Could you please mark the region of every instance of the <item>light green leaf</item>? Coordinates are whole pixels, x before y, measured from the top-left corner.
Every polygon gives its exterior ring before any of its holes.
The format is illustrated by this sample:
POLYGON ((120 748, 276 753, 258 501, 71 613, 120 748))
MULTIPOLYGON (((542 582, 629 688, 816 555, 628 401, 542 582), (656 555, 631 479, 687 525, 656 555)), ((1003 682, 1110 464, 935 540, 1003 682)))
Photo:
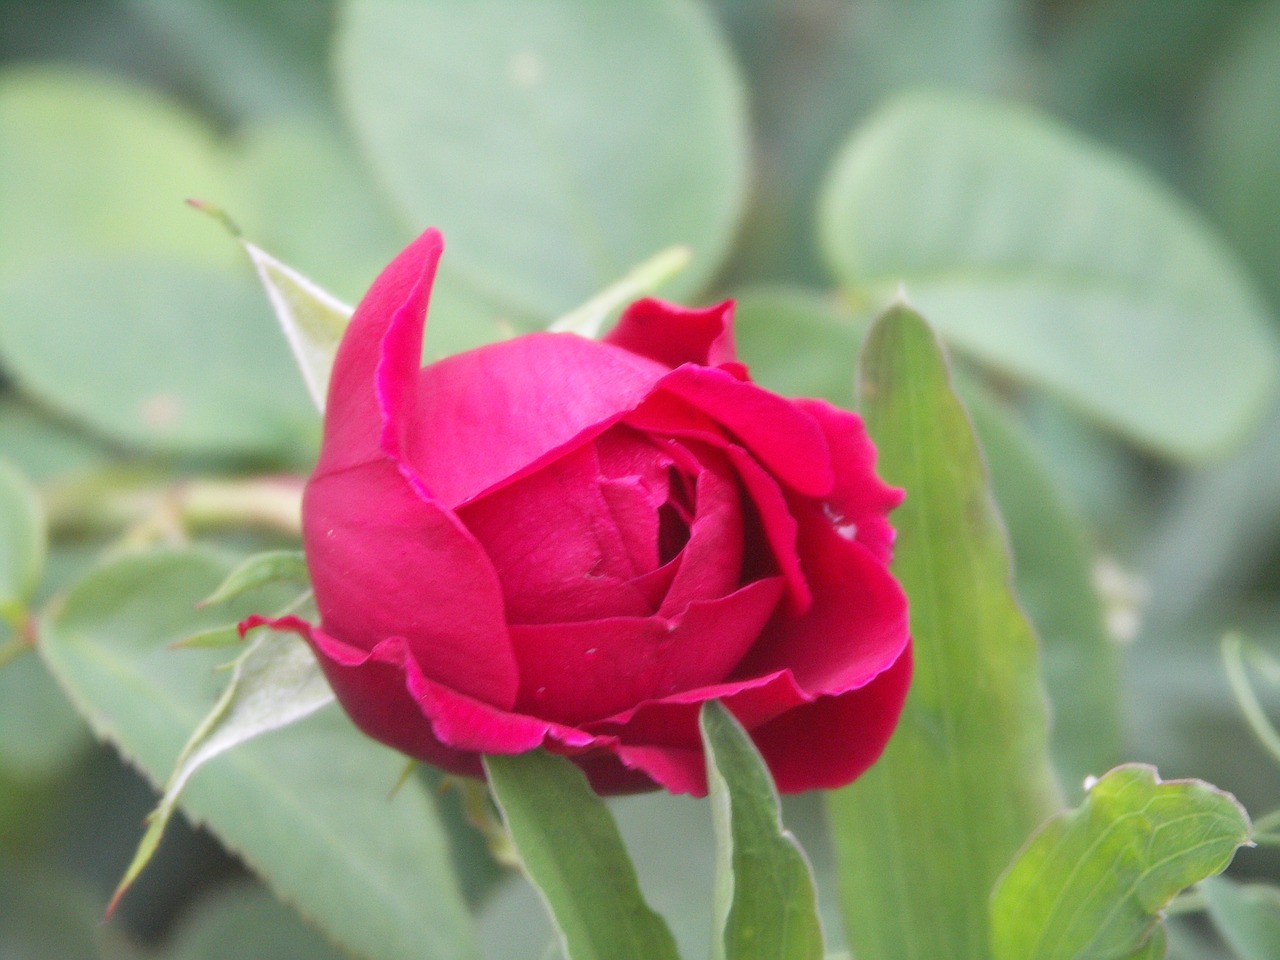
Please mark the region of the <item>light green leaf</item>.
POLYGON ((1239 439, 1261 414, 1276 384, 1277 350, 1265 308, 1230 253, 1193 211, 1134 165, 1026 111, 997 103, 939 95, 917 95, 893 101, 858 130, 841 153, 823 196, 823 246, 831 269, 850 295, 874 307, 886 303, 904 282, 909 296, 950 343, 1001 370, 1049 388, 1089 414, 1158 451, 1181 457, 1203 457, 1239 439))
MULTIPOLYGON (((327 124, 294 122, 267 123, 250 128, 240 140, 239 173, 249 200, 236 212, 239 224, 265 248, 304 275, 323 279, 324 288, 349 302, 357 301, 385 265, 425 226, 424 221, 403 222, 392 213, 383 191, 344 135, 327 124), (308 176, 298 177, 298 169, 305 169, 308 176)), ((487 293, 455 275, 452 244, 434 279, 423 356, 432 360, 508 337, 516 327, 532 329, 541 325, 494 304, 487 293)))
POLYGON ((0 273, 0 354, 18 386, 56 409, 120 441, 152 448, 303 456, 302 448, 318 430, 304 388, 287 374, 291 360, 253 283, 227 272, 150 256, 101 256, 83 253, 54 256, 17 274, 0 273), (50 328, 65 334, 50 337, 50 328))
POLYGON ((845 408, 852 403, 853 375, 858 349, 867 327, 833 295, 810 290, 781 287, 748 289, 736 297, 734 333, 740 356, 750 367, 753 379, 770 389, 786 396, 820 397, 845 408))
POLYGON ((711 956, 715 960, 808 960, 824 957, 823 936, 817 912, 817 896, 811 867, 793 835, 782 826, 777 792, 766 766, 738 721, 718 702, 707 702, 700 712, 700 725, 707 757, 709 795, 717 836, 716 914, 711 956))
POLYGON ((29 649, 0 669, 0 774, 27 783, 47 780, 63 772, 91 746, 92 738, 87 727, 70 705, 35 652, 29 649))
POLYGON ((1153 936, 1165 940, 1159 913, 1179 891, 1226 868, 1238 847, 1248 842, 1250 827, 1247 815, 1231 795, 1197 780, 1161 782, 1152 766, 1127 765, 1114 769, 1093 786, 1081 807, 1054 817, 1037 832, 1000 881, 991 901, 993 960, 1116 960, 1163 956, 1149 942, 1153 936))
POLYGON ((484 763, 493 794, 529 878, 538 889, 559 932, 566 960, 676 960, 675 942, 665 923, 646 903, 640 891, 633 866, 606 805, 592 792, 582 772, 568 760, 540 751, 518 755, 485 757, 484 763))
POLYGON ((341 339, 354 310, 296 271, 280 262, 252 243, 242 240, 242 244, 255 268, 316 407, 323 413, 331 369, 341 339))
POLYGON ((639 0, 625 4, 601 4, 592 0, 485 0, 479 3, 360 0, 347 4, 339 24, 337 58, 339 92, 356 136, 409 223, 438 225, 446 236, 448 270, 520 313, 549 320, 590 297, 634 264, 676 243, 693 250, 693 263, 668 294, 679 298, 708 281, 727 252, 744 200, 747 176, 747 135, 744 97, 728 49, 709 14, 691 0, 639 0))
MULTIPOLYGON (((19 67, 0 71, 0 236, 0 274, 17 275, 49 256, 63 256, 71 249, 102 254, 147 253, 204 265, 233 266, 235 253, 182 205, 189 196, 213 197, 230 206, 236 198, 211 132, 190 113, 144 89, 103 74, 49 67, 19 67)), ((123 336, 123 324, 116 333, 136 345, 142 338, 123 336)))
POLYGON ((294 635, 263 629, 235 663, 228 686, 180 752, 158 806, 148 817, 148 825, 134 857, 112 897, 110 912, 153 857, 184 787, 199 768, 218 755, 256 737, 301 720, 335 699, 324 675, 307 645, 294 635))
POLYGON ((213 593, 200 602, 201 607, 216 605, 235 598, 247 592, 267 585, 281 582, 303 585, 310 583, 304 552, 291 550, 276 550, 255 554, 246 558, 233 569, 213 593))
POLYGON ((966 413, 952 390, 945 356, 925 322, 907 307, 895 306, 879 319, 867 337, 859 369, 858 390, 862 412, 879 453, 879 472, 890 483, 907 489, 907 499, 892 515, 898 532, 893 569, 909 597, 916 672, 900 724, 882 759, 854 784, 829 796, 845 919, 853 952, 880 960, 989 960, 987 897, 995 881, 1030 832, 1058 806, 1047 758, 1046 710, 1038 672, 1036 640, 1011 591, 1011 572, 1004 532, 991 500, 981 455, 966 413))
POLYGON ((1280 955, 1280 888, 1270 885, 1258 884, 1240 885, 1221 876, 1201 882, 1200 888, 1204 895, 1215 926, 1241 960, 1271 960, 1280 955))
POLYGON ((1097 777, 1120 762, 1123 742, 1120 712, 1119 659, 1117 646, 1104 627, 1102 604, 1092 581, 1096 559, 1080 518, 1067 502, 1022 428, 986 395, 972 390, 966 397, 981 440, 996 500, 1008 532, 1013 560, 1015 590, 1040 638, 1044 678, 1051 704, 1051 751, 1059 778, 1073 800, 1082 796, 1085 777, 1097 777))
MULTIPOLYGON (((309 719, 243 745, 213 760, 187 787, 180 806, 193 821, 205 824, 275 890, 351 951, 373 960, 470 960, 478 956, 471 921, 451 869, 447 845, 431 794, 414 778, 389 799, 404 759, 358 733, 340 710, 324 710, 309 719)), ((74 587, 44 628, 39 651, 98 734, 111 740, 157 784, 164 783, 186 736, 210 709, 226 682, 216 669, 226 658, 220 650, 172 650, 172 641, 235 616, 275 608, 288 599, 287 591, 267 591, 213 610, 196 611, 193 606, 230 572, 231 564, 195 550, 170 550, 124 557, 99 568, 74 587)))
POLYGON ((662 251, 630 270, 621 278, 577 308, 554 321, 549 328, 552 332, 572 332, 588 338, 598 337, 608 317, 639 298, 650 295, 688 266, 693 253, 687 246, 674 246, 662 251))
POLYGON ((36 591, 44 564, 46 549, 46 533, 43 509, 36 491, 17 469, 5 460, 0 459, 0 621, 7 621, 16 634, 27 606, 36 591))

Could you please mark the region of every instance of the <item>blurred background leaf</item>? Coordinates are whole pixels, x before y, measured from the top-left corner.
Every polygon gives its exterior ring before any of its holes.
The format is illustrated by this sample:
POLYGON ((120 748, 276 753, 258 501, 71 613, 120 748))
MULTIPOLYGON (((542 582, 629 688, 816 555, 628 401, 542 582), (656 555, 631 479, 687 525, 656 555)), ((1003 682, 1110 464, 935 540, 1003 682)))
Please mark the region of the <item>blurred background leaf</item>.
MULTIPOLYGON (((739 297, 739 346, 759 379, 776 390, 852 404, 853 364, 868 321, 866 293, 820 249, 818 204, 844 144, 874 135, 891 102, 977 102, 947 118, 991 180, 919 169, 923 154, 892 152, 845 225, 883 255, 885 293, 905 279, 919 307, 946 307, 911 272, 937 250, 970 267, 993 234, 1045 260, 1076 238, 1085 261, 1111 279, 1144 250, 1174 252, 1144 261, 1127 310, 1103 314, 1074 290, 981 314, 988 340, 973 341, 972 312, 931 317, 958 348, 957 372, 976 414, 1011 546, 1016 592, 1044 645, 1053 757, 1066 791, 1117 758, 1157 762, 1165 776, 1204 776, 1263 812, 1280 806, 1280 774, 1241 724, 1218 660, 1217 637, 1234 626, 1280 652, 1280 491, 1276 483, 1275 314, 1280 302, 1280 149, 1274 116, 1280 72, 1280 0, 647 0, 639 4, 506 0, 0 0, 0 454, 38 488, 51 536, 35 604, 53 614, 62 594, 120 545, 201 539, 235 554, 298 546, 279 526, 193 525, 172 509, 192 483, 246 481, 310 466, 319 427, 245 258, 225 233, 181 204, 192 196, 220 205, 266 250, 351 304, 397 249, 429 223, 445 226, 448 242, 423 353, 429 359, 498 339, 560 314, 671 242, 692 244, 695 264, 660 294, 692 303, 739 297), (1010 110, 1049 136, 1054 163, 1027 165, 1026 142, 1005 143, 1010 110), (1092 354, 1063 317, 1108 317, 1092 354), (1013 335, 1042 335, 1012 364, 1013 335), (1098 200, 1099 166, 1117 189, 1098 200), (1090 209, 1103 240, 1081 230, 1090 209), (917 212, 910 235, 888 229, 917 212)), ((178 956, 210 915, 202 956, 240 956, 236 930, 271 930, 321 956, 291 913, 256 890, 219 896, 246 868, 206 833, 180 823, 107 930, 91 929, 155 799, 150 786, 93 739, 41 658, 26 652, 0 670, 0 851, 6 875, 31 876, 33 897, 0 895, 0 955, 14 936, 37 956, 178 956)), ((613 803, 646 892, 688 955, 701 955, 710 935, 711 827, 699 803, 644 796, 613 803)), ((491 956, 539 958, 547 941, 522 906, 530 888, 498 871, 449 790, 434 797, 468 903, 481 907, 480 939, 491 956)), ((830 949, 841 948, 831 855, 817 798, 786 798, 784 815, 814 860, 830 949)), ((1247 956, 1219 909, 1170 922, 1170 956, 1187 960, 1247 956)), ((1242 852, 1231 872, 1237 883, 1280 882, 1280 857, 1261 848, 1242 852)), ((435 792, 440 778, 424 772, 412 789, 435 792)), ((1280 717, 1280 696, 1266 689, 1262 706, 1280 717)))

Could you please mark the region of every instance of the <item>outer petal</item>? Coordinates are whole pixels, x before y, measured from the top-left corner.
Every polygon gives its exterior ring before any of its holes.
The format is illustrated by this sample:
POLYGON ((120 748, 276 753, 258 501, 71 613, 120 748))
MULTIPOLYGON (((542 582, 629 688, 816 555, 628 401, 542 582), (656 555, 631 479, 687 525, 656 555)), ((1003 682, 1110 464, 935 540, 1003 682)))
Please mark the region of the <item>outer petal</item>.
POLYGON ((644 299, 634 303, 625 310, 614 329, 603 340, 673 368, 685 363, 712 366, 737 362, 732 323, 734 302, 728 301, 703 309, 691 309, 655 299, 644 299))
POLYGON ((456 772, 478 776, 480 753, 520 753, 548 744, 574 752, 612 748, 614 740, 524 715, 504 711, 468 697, 424 677, 402 638, 388 638, 371 651, 359 650, 292 616, 273 620, 254 616, 241 625, 242 632, 260 624, 297 632, 308 641, 344 709, 366 734, 407 754, 456 772))
POLYGON ((794 402, 818 422, 826 435, 834 465, 835 485, 825 500, 827 512, 835 525, 847 533, 851 525, 855 541, 866 547, 882 562, 889 563, 895 534, 886 515, 903 501, 904 491, 886 485, 875 472, 876 452, 860 417, 819 400, 802 399, 794 402))
POLYGON ((421 337, 430 291, 444 243, 438 231, 430 229, 403 250, 377 278, 356 309, 339 348, 329 384, 322 449, 316 473, 334 472, 375 459, 382 454, 387 400, 396 400, 406 379, 412 382, 420 365, 421 337))
POLYGON ((755 582, 727 596, 692 604, 677 620, 616 618, 576 623, 511 626, 511 634, 520 665, 521 687, 516 709, 571 725, 611 716, 635 704, 710 685, 731 672, 767 623, 783 591, 780 577, 755 582))
POLYGON ((472 697, 505 708, 514 703, 517 685, 516 667, 503 614, 503 599, 496 573, 482 549, 451 512, 419 497, 390 460, 383 459, 313 478, 305 490, 303 508, 304 544, 317 601, 326 631, 363 650, 370 650, 389 636, 403 636, 417 661, 430 676, 472 697))
POLYGON ((697 414, 702 414, 727 430, 780 481, 799 493, 821 498, 830 492, 835 481, 828 444, 821 428, 801 406, 721 370, 688 365, 675 369, 661 381, 659 395, 627 419, 630 424, 653 433, 668 433, 673 436, 701 436, 697 414))
POLYGON ((864 685, 897 661, 909 642, 906 595, 884 565, 866 547, 842 535, 818 507, 808 502, 792 503, 799 523, 798 552, 814 598, 810 607, 798 617, 782 610, 739 669, 739 675, 768 674, 780 669, 789 669, 810 697, 839 694, 864 685))
POLYGON ((570 334, 531 334, 447 358, 422 370, 415 413, 416 425, 409 448, 412 464, 429 489, 449 506, 458 506, 494 488, 535 471, 556 454, 599 435, 642 400, 667 371, 662 365, 628 351, 570 334))
POLYGON ((831 789, 845 785, 860 775, 880 757, 896 726, 907 694, 912 672, 912 660, 909 646, 893 666, 863 687, 838 696, 822 698, 794 709, 752 730, 751 735, 771 770, 779 791, 789 793, 813 789, 831 789))

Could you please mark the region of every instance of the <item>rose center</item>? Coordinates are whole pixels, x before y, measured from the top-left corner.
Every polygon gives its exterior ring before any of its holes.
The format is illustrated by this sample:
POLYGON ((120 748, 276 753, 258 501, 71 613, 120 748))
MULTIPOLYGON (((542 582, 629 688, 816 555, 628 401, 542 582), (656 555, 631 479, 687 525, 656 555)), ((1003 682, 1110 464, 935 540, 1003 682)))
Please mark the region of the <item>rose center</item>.
POLYGON ((658 508, 658 562, 660 567, 675 559, 688 542, 694 513, 694 495, 691 482, 687 481, 683 473, 674 467, 668 467, 668 499, 658 508))

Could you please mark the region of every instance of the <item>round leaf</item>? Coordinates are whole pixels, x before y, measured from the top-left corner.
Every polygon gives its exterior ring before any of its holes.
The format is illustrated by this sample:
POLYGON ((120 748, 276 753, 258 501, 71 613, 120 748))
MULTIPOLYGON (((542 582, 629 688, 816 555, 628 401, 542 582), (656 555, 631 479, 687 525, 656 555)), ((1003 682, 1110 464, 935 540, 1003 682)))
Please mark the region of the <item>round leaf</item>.
POLYGON ((644 259, 676 243, 693 249, 694 264, 671 288, 686 294, 707 280, 725 254, 743 202, 746 174, 746 125, 742 91, 724 44, 706 13, 688 0, 641 0, 623 5, 586 0, 487 0, 481 3, 360 0, 349 4, 338 35, 339 91, 365 151, 408 219, 441 227, 450 245, 445 264, 521 311, 549 318, 570 309, 644 259))
POLYGON ((999 368, 1049 388, 1090 414, 1159 451, 1182 457, 1207 456, 1238 438, 1261 412, 1273 388, 1278 364, 1275 341, 1259 299, 1223 246, 1191 210, 1130 163, 1018 108, 954 96, 918 95, 893 102, 858 131, 841 153, 823 198, 823 243, 829 264, 847 291, 872 304, 887 302, 904 283, 910 299, 952 344, 999 368))
POLYGON ((47 260, 17 276, 0 277, 0 354, 20 385, 50 405, 120 440, 164 449, 279 452, 314 429, 315 414, 264 299, 251 280, 192 265, 139 257, 66 256, 47 260))
POLYGON ((211 134, 190 115, 154 95, 114 79, 87 73, 51 69, 15 68, 0 73, 0 218, 0 274, 18 274, 28 265, 73 246, 100 251, 145 250, 178 257, 232 264, 237 256, 233 246, 183 205, 185 197, 210 197, 229 205, 234 200, 211 134))

